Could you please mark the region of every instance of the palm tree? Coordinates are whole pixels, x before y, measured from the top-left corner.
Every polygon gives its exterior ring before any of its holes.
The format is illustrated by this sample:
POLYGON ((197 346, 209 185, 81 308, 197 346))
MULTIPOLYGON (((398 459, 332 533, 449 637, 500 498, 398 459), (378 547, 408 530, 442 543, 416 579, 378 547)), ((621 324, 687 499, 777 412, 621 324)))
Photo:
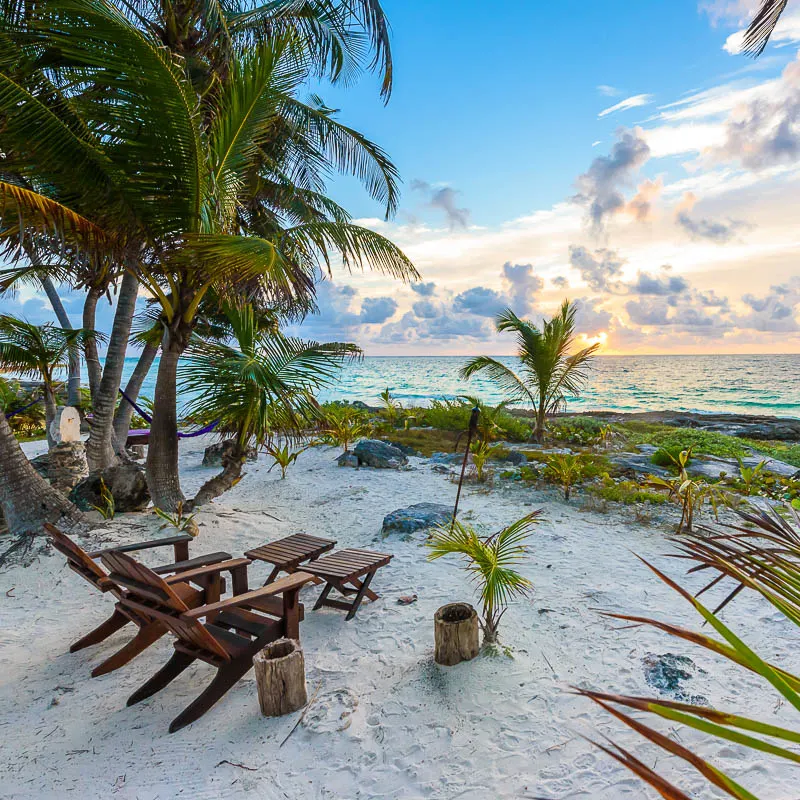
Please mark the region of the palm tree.
POLYGON ((180 392, 198 395, 189 405, 187 411, 192 418, 203 423, 218 422, 216 432, 233 440, 234 448, 223 467, 223 472, 206 482, 192 502, 193 506, 202 505, 232 487, 239 480, 248 449, 253 445, 260 446, 277 435, 298 434, 317 413, 318 407, 314 395, 315 391, 329 383, 346 360, 360 357, 362 351, 354 344, 305 342, 285 336, 270 326, 261 326, 252 305, 226 308, 226 316, 232 331, 233 345, 195 338, 180 369, 180 392))
POLYGON ((0 369, 24 376, 42 378, 43 394, 46 411, 46 432, 49 446, 54 444, 49 427, 57 412, 55 373, 66 366, 65 361, 69 353, 86 339, 96 337, 95 332, 82 329, 66 329, 47 324, 40 326, 6 315, 0 315, 0 369))
POLYGON ((325 174, 327 158, 361 176, 373 195, 394 203, 394 175, 380 150, 352 131, 336 123, 328 112, 299 104, 291 96, 307 74, 288 37, 257 44, 244 53, 232 53, 225 80, 216 81, 214 91, 199 99, 182 60, 167 56, 155 40, 109 6, 87 0, 53 0, 37 6, 37 16, 28 25, 49 52, 58 51, 63 62, 87 70, 83 89, 72 66, 70 90, 81 98, 69 107, 81 110, 81 137, 34 93, 16 84, 0 108, 10 120, 2 136, 14 138, 14 152, 29 155, 22 161, 41 192, 0 180, 0 199, 31 234, 51 237, 80 253, 122 264, 161 305, 163 337, 147 475, 156 504, 173 509, 182 498, 177 472, 175 381, 178 359, 187 346, 203 296, 216 287, 221 295, 245 294, 271 304, 313 293, 313 265, 338 248, 346 267, 369 265, 406 278, 417 275, 407 258, 383 236, 351 224, 315 190, 317 174, 325 174), (278 231, 264 224, 252 209, 269 211, 270 180, 292 196, 292 209, 316 203, 314 218, 278 231), (280 141, 294 156, 289 165, 269 159, 272 130, 288 126, 296 132, 280 141), (95 137, 92 132, 111 125, 116 136, 95 137), (33 124, 49 133, 43 141, 36 140, 33 124), (114 97, 114 118, 108 119, 108 99, 114 97), (92 174, 73 181, 82 166, 92 174), (298 181, 309 185, 291 192, 298 181), (271 235, 242 235, 260 230, 271 235))
POLYGON ((533 437, 537 442, 543 442, 547 416, 564 408, 567 395, 578 395, 587 377, 586 368, 599 346, 595 343, 569 356, 574 343, 576 306, 565 299, 557 316, 543 322, 541 330, 530 321, 519 318, 509 309, 497 316, 496 325, 497 331, 515 333, 518 357, 521 363, 520 376, 497 359, 487 356, 479 356, 468 361, 461 370, 461 378, 468 379, 478 373, 486 373, 506 395, 509 403, 528 402, 535 412, 535 425, 533 437))
POLYGON ((788 0, 761 0, 761 4, 745 33, 741 51, 756 57, 762 53, 777 25, 781 16, 787 5, 788 0))
POLYGON ((455 520, 434 530, 427 544, 431 551, 427 560, 434 560, 446 555, 454 554, 463 556, 467 562, 465 567, 479 588, 482 604, 482 616, 479 622, 483 631, 485 644, 495 644, 497 640, 499 623, 512 597, 527 593, 532 587, 531 582, 516 570, 516 566, 525 558, 527 551, 526 543, 539 519, 541 511, 537 510, 518 520, 497 533, 487 537, 481 537, 474 528, 455 520))

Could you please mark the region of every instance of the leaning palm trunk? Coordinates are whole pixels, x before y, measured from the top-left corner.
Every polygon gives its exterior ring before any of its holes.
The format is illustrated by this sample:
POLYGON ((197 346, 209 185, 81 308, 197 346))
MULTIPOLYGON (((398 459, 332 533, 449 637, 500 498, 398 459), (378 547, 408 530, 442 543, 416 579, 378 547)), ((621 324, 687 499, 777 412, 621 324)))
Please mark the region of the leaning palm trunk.
MULTIPOLYGON (((158 346, 146 343, 141 353, 138 361, 125 387, 125 395, 133 402, 137 401, 142 385, 150 370, 158 351, 158 346)), ((129 432, 134 410, 130 402, 124 400, 119 403, 114 419, 114 431, 119 448, 124 446, 129 432)))
POLYGON ((45 382, 43 389, 45 410, 45 430, 48 448, 52 448, 55 443, 55 441, 51 433, 51 424, 54 420, 57 412, 57 404, 55 394, 53 387, 50 383, 45 382))
MULTIPOLYGON (((69 349, 68 373, 67 405, 78 408, 82 403, 80 391, 81 381, 81 360, 79 346, 76 344, 69 349)), ((71 330, 73 326, 55 286, 49 277, 43 277, 42 286, 50 302, 60 326, 65 329, 71 330)))
MULTIPOLYGON (((93 403, 102 378, 102 371, 97 344, 96 340, 89 338, 84 343, 84 354, 89 382, 90 395, 93 403)), ((93 287, 88 290, 83 309, 82 325, 85 330, 95 330, 97 302, 104 292, 93 287)))
POLYGON ((176 382, 178 363, 184 348, 168 330, 165 334, 154 393, 154 411, 151 425, 146 467, 148 487, 155 507, 168 511, 173 511, 186 500, 181 489, 178 469, 177 404, 176 382))
POLYGON ((44 522, 56 523, 65 518, 72 523, 80 520, 80 513, 66 498, 53 488, 37 473, 23 452, 4 416, 0 413, 0 506, 11 534, 39 533, 44 522))
POLYGON ((90 470, 101 470, 115 462, 114 431, 114 416, 124 363, 138 292, 139 283, 136 277, 126 272, 122 278, 115 316, 106 356, 102 377, 93 397, 93 416, 92 425, 86 448, 87 458, 90 470))
POLYGON ((237 437, 235 449, 223 463, 223 471, 207 481, 203 485, 188 505, 189 510, 204 505, 229 490, 241 480, 243 467, 246 459, 246 449, 242 447, 237 437))

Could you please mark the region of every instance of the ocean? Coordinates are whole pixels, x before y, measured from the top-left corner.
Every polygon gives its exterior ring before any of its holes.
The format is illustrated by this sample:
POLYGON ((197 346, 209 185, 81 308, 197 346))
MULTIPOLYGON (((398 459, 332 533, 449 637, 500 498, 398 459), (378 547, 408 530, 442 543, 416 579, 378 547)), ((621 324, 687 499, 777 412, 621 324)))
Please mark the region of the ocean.
MULTIPOLYGON (((579 398, 568 400, 568 411, 610 410, 627 412, 661 410, 762 414, 800 418, 800 355, 672 355, 666 356, 601 356, 595 360, 585 390, 579 398)), ((466 359, 460 356, 368 357, 343 369, 336 384, 320 392, 320 400, 356 400, 378 405, 378 393, 389 387, 393 396, 405 406, 423 406, 438 398, 452 398, 465 394, 476 395, 489 404, 496 404, 503 398, 491 381, 481 378, 465 382, 458 378, 459 369, 466 359)), ((152 398, 157 367, 155 363, 143 388, 143 394, 152 398)), ((126 359, 125 378, 133 369, 137 359, 126 359)), ((513 368, 517 359, 506 357, 500 359, 513 368)))

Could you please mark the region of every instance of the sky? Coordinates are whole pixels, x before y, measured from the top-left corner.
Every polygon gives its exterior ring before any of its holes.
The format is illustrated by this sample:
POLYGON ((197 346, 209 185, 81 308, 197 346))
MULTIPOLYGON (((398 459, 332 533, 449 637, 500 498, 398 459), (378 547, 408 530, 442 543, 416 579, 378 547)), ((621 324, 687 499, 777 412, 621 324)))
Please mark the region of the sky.
MULTIPOLYGON (((318 90, 343 122, 358 129, 389 152, 404 179, 398 214, 390 221, 354 179, 334 178, 330 192, 360 223, 384 234, 401 247, 423 276, 418 284, 405 284, 370 271, 348 274, 337 268, 318 288, 319 313, 292 330, 308 339, 356 341, 369 355, 510 353, 513 345, 494 331, 493 316, 506 307, 535 321, 553 313, 565 297, 577 302, 581 342, 602 341, 604 353, 800 353, 800 231, 796 222, 800 178, 800 1, 790 2, 773 40, 757 61, 738 53, 738 42, 758 0, 607 0, 543 3, 497 0, 490 6, 470 0, 384 1, 393 34, 394 91, 387 105, 379 99, 377 78, 367 75, 351 86, 323 86, 318 90)), ((40 321, 53 317, 44 297, 27 288, 15 299, 0 299, 0 311, 40 321)), ((69 309, 79 323, 81 298, 67 294, 69 309)), ((100 320, 110 320, 111 306, 105 306, 100 320)))

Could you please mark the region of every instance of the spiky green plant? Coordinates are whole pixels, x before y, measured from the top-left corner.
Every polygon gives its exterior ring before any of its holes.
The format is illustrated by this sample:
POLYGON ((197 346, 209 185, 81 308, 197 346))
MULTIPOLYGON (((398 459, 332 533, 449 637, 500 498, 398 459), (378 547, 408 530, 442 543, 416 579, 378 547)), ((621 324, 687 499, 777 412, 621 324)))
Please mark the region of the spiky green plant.
POLYGON ((371 429, 369 423, 358 409, 351 406, 341 406, 333 405, 326 409, 322 419, 321 440, 325 443, 343 447, 343 452, 348 452, 351 444, 360 438, 369 434, 371 429))
POLYGON ((485 440, 480 439, 471 445, 471 458, 475 471, 475 477, 478 482, 483 483, 487 480, 486 463, 492 456, 496 449, 485 440))
POLYGON ((566 407, 566 397, 578 395, 587 377, 587 368, 599 345, 594 344, 569 355, 575 344, 575 318, 578 307, 565 299, 557 315, 543 321, 541 329, 532 322, 520 318, 509 309, 497 316, 496 327, 499 333, 510 332, 516 337, 517 355, 522 369, 518 374, 497 359, 487 356, 479 356, 468 361, 461 370, 461 376, 466 380, 479 373, 485 373, 507 395, 506 403, 525 403, 534 409, 536 424, 533 435, 538 443, 544 439, 547 416, 566 407))
POLYGON ((271 472, 277 465, 281 471, 281 479, 285 479, 287 468, 292 465, 306 448, 304 447, 297 450, 291 450, 289 443, 285 443, 282 447, 274 443, 264 445, 265 452, 273 458, 273 463, 267 472, 271 472))
POLYGON ((517 596, 527 593, 532 587, 531 581, 519 573, 516 568, 524 559, 527 553, 527 541, 542 514, 541 510, 536 510, 509 525, 497 533, 483 537, 471 526, 455 520, 448 524, 436 527, 426 545, 431 549, 427 560, 433 560, 448 555, 459 555, 463 557, 464 566, 479 592, 482 605, 480 620, 485 644, 492 645, 497 643, 499 623, 511 600, 517 596))
MULTIPOLYGON (((716 633, 716 637, 689 630, 667 621, 626 614, 606 614, 634 625, 648 625, 683 640, 702 647, 757 675, 777 693, 779 701, 785 701, 800 712, 800 678, 763 658, 718 617, 718 611, 743 588, 756 591, 793 625, 800 625, 800 514, 786 508, 786 519, 777 513, 752 508, 740 514, 747 525, 726 525, 676 539, 682 557, 698 562, 693 570, 710 570, 716 575, 709 587, 724 579, 734 580, 737 589, 713 612, 698 599, 653 565, 641 559, 659 578, 692 606, 716 633)), ((712 785, 736 800, 760 800, 756 795, 679 741, 679 735, 667 736, 620 709, 652 715, 666 721, 672 729, 677 724, 766 755, 800 764, 800 731, 706 706, 655 698, 637 697, 579 689, 578 693, 587 697, 649 741, 692 766, 712 785)), ((689 800, 689 795, 663 777, 628 750, 612 742, 598 747, 631 770, 668 800, 689 800)))
POLYGON ((98 512, 106 521, 114 518, 116 509, 115 504, 115 498, 103 479, 104 478, 100 478, 100 495, 101 505, 90 504, 92 508, 98 512))
POLYGON ((584 475, 586 467, 586 458, 581 454, 569 454, 558 453, 548 456, 545 466, 545 477, 559 484, 564 492, 564 500, 569 501, 573 485, 579 481, 584 475))
POLYGON ((160 526, 161 531, 167 528, 174 528, 177 532, 186 533, 195 538, 199 533, 199 528, 195 520, 195 514, 186 515, 184 504, 180 501, 174 513, 155 507, 154 510, 157 516, 164 520, 164 524, 160 526))
POLYGON ((381 413, 390 425, 393 427, 396 423, 402 411, 402 405, 392 396, 390 388, 388 387, 378 395, 382 405, 381 413))

